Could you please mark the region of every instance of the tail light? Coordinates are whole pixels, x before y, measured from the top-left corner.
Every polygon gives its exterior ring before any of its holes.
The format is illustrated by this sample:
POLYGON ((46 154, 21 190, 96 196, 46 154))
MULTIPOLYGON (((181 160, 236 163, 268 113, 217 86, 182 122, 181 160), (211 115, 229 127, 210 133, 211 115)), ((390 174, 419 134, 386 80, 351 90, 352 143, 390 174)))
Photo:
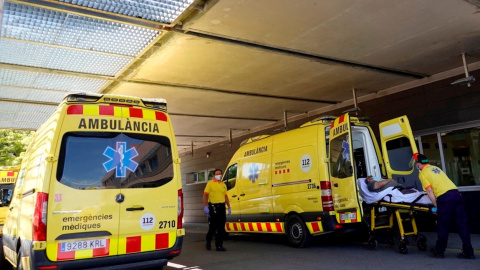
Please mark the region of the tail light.
POLYGON ((35 210, 33 218, 33 241, 46 241, 46 232, 47 214, 48 198, 48 194, 39 192, 37 195, 35 206, 35 210))
POLYGON ((183 228, 183 219, 184 209, 183 204, 184 206, 183 199, 183 193, 181 188, 179 191, 178 189, 178 206, 177 217, 178 215, 177 224, 178 224, 177 227, 179 229, 183 228))
POLYGON ((333 199, 332 194, 331 185, 329 181, 321 181, 320 184, 321 192, 321 196, 323 211, 332 211, 334 210, 333 199))

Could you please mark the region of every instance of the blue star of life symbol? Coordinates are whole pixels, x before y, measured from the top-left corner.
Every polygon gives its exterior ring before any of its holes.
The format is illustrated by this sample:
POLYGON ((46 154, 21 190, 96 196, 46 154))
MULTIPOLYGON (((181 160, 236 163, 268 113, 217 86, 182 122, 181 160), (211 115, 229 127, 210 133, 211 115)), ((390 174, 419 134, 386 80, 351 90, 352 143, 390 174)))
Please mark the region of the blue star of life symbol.
POLYGON ((342 148, 344 149, 342 154, 344 159, 348 161, 350 160, 349 145, 348 141, 350 137, 346 136, 346 140, 343 140, 342 144, 342 148))
POLYGON ((254 163, 250 166, 249 171, 249 180, 253 183, 255 183, 255 180, 258 179, 258 167, 256 163, 254 163))
POLYGON ((432 173, 433 172, 437 174, 440 174, 440 170, 441 169, 436 168, 432 169, 432 173))
POLYGON ((106 171, 109 172, 114 169, 116 169, 116 177, 121 178, 126 177, 126 171, 127 169, 134 172, 139 164, 132 160, 134 158, 139 155, 138 154, 137 150, 133 147, 127 150, 126 149, 126 142, 116 142, 116 149, 114 149, 109 146, 104 151, 103 155, 111 159, 103 164, 106 171))

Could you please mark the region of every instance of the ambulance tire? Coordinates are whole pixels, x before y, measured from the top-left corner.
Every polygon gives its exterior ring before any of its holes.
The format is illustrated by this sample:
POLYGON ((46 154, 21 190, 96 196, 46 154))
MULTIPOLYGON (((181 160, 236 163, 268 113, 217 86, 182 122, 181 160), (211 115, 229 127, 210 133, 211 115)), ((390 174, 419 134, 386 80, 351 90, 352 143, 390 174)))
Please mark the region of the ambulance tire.
POLYGON ((287 220, 287 236, 289 244, 294 247, 301 248, 308 246, 311 241, 312 236, 310 234, 304 222, 300 217, 296 215, 291 215, 287 220))

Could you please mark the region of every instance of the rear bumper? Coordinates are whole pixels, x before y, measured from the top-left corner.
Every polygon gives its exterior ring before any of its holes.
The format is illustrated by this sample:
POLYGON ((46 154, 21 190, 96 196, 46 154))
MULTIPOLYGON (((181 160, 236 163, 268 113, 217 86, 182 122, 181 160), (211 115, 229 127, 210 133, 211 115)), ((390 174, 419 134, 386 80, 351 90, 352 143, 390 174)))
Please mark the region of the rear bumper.
MULTIPOLYGON (((139 269, 165 266, 167 264, 168 260, 180 255, 181 248, 183 243, 183 237, 177 237, 177 241, 173 247, 169 249, 147 252, 121 255, 77 260, 53 262, 47 258, 45 250, 38 251, 30 249, 28 253, 24 250, 23 254, 30 254, 31 269, 39 269, 56 266, 56 268, 51 268, 60 270, 65 269, 71 270, 78 269, 93 269, 97 270, 110 269, 139 269)), ((27 243, 22 243, 22 247, 32 247, 27 243)))

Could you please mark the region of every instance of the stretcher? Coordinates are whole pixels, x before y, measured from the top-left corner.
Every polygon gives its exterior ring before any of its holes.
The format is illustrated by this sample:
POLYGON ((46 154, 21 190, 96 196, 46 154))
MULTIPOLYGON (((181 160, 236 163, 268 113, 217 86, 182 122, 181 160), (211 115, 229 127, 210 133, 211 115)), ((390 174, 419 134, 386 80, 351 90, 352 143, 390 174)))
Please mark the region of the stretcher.
POLYGON ((411 190, 405 194, 400 190, 396 188, 389 188, 381 192, 369 192, 364 179, 359 179, 358 183, 363 200, 363 204, 364 216, 363 220, 367 225, 369 229, 369 235, 368 244, 369 248, 374 249, 377 247, 377 243, 375 231, 385 229, 390 230, 390 236, 388 241, 390 245, 394 246, 394 227, 397 225, 400 237, 399 252, 406 255, 409 251, 407 247, 408 243, 407 236, 411 236, 416 243, 419 250, 425 251, 427 247, 426 242, 427 240, 425 236, 418 234, 417 226, 414 216, 420 212, 432 213, 433 205, 424 191, 411 190))

